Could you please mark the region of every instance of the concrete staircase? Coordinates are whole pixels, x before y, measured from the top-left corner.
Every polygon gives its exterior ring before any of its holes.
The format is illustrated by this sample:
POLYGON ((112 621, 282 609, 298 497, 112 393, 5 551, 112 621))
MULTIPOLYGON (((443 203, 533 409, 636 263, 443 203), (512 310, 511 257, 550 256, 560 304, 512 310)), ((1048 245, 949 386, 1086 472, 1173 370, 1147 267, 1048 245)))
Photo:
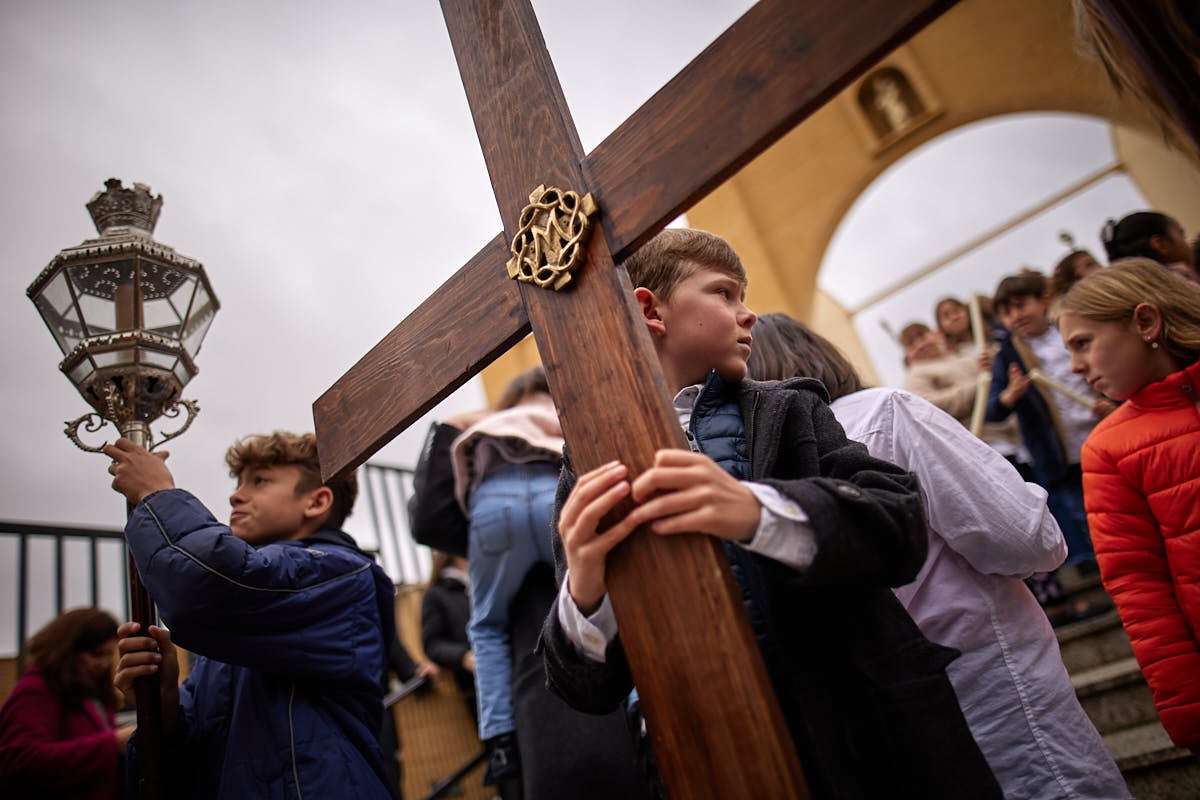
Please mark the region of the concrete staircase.
MULTIPOLYGON (((1121 624, 1117 611, 1113 609, 1099 616, 1059 627, 1057 633, 1063 658, 1081 703, 1101 734, 1128 783, 1131 792, 1136 800, 1195 800, 1200 797, 1200 763, 1187 750, 1175 747, 1159 723, 1148 687, 1133 656, 1128 638, 1121 624)), ((1081 577, 1069 574, 1060 577, 1066 589, 1076 598, 1102 602, 1107 598, 1097 576, 1081 577)))

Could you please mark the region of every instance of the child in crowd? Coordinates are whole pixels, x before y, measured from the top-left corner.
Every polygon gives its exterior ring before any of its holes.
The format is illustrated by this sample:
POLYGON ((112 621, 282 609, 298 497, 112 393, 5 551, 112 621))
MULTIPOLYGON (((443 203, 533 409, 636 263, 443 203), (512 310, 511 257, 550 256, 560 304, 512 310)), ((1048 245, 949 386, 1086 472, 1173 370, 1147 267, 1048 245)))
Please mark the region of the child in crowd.
POLYGON ((1051 273, 1050 284, 1052 299, 1060 298, 1077 282, 1103 266, 1097 260, 1089 251, 1078 249, 1070 252, 1058 262, 1051 273))
POLYGON ((1101 235, 1110 263, 1119 259, 1135 257, 1154 260, 1193 283, 1200 282, 1200 275, 1197 275, 1194 249, 1188 244, 1181 224, 1168 215, 1153 211, 1138 211, 1125 216, 1118 222, 1109 219, 1102 228, 1101 235))
POLYGON ((916 322, 905 325, 900 334, 900 343, 905 351, 905 360, 908 366, 904 388, 925 398, 960 421, 964 426, 968 425, 975 399, 980 369, 978 354, 967 351, 960 353, 948 348, 944 334, 933 330, 923 323, 916 322))
MULTIPOLYGON (((935 314, 940 332, 958 342, 958 347, 951 352, 935 347, 937 341, 930 342, 931 333, 923 338, 912 337, 912 346, 906 350, 908 367, 904 388, 922 397, 953 416, 965 426, 970 427, 981 388, 980 375, 985 369, 990 376, 996 349, 995 340, 1007 336, 1008 332, 988 315, 985 319, 987 349, 981 353, 974 345, 974 332, 967 305, 949 296, 935 304, 935 314)), ((1025 482, 1035 479, 1030 455, 1023 443, 1015 414, 1001 421, 983 421, 978 435, 1010 463, 1025 482)), ((1066 595, 1054 572, 1036 572, 1026 577, 1026 584, 1055 623, 1072 621, 1077 617, 1065 600, 1066 595)), ((986 413, 987 396, 982 399, 986 413)), ((929 330, 918 322, 919 330, 929 330)))
MULTIPOLYGON (((354 477, 322 484, 315 436, 278 432, 244 439, 227 450, 226 462, 236 482, 229 525, 223 525, 192 495, 176 487, 163 454, 153 454, 123 438, 103 449, 112 459, 113 487, 135 505, 124 532, 141 576, 170 629, 127 622, 120 627, 118 686, 128 693, 136 676, 160 674, 166 761, 163 771, 171 796, 203 798, 316 797, 395 798, 398 788, 389 782, 379 742, 383 710, 381 681, 396 634, 392 580, 340 528, 357 495, 354 477), (178 685, 178 659, 172 639, 199 656, 183 686, 178 685)), ((137 733, 130 742, 131 759, 137 759, 137 733)))
POLYGON ((468 703, 473 717, 477 717, 475 690, 475 660, 467 633, 470 611, 468 587, 467 559, 442 551, 434 551, 429 582, 422 597, 421 616, 422 649, 432 662, 450 671, 468 703))
POLYGON ((951 352, 955 352, 973 345, 973 333, 968 306, 957 298, 948 296, 941 299, 934 306, 934 316, 937 330, 942 334, 947 349, 951 352))
POLYGON ((471 608, 468 629, 476 687, 479 732, 489 751, 485 782, 496 785, 502 798, 556 798, 566 784, 575 785, 572 798, 640 798, 642 792, 631 740, 621 714, 590 717, 571 709, 547 691, 539 657, 533 653, 536 636, 555 598, 550 520, 562 457, 563 437, 544 371, 538 366, 515 377, 502 394, 495 411, 460 414, 433 428, 418 467, 410 513, 425 539, 442 538, 450 548, 466 551, 471 608), (461 545, 444 532, 460 530, 466 534, 461 545), (449 491, 454 504, 448 507, 440 493, 449 491), (443 529, 441 536, 431 531, 437 521, 443 529), (447 433, 460 427, 453 439, 447 433))
POLYGON ((510 605, 531 569, 538 562, 552 563, 549 522, 563 445, 561 430, 544 372, 538 368, 520 375, 506 389, 495 414, 486 415, 455 439, 451 452, 456 498, 469 519, 468 569, 472 609, 467 630, 477 667, 476 673, 479 734, 489 749, 487 782, 497 782, 503 799, 521 797, 522 772, 512 693, 514 655, 510 638, 510 605))
MULTIPOLYGON (((1072 373, 1059 330, 1048 318, 1050 301, 1045 276, 1037 272, 1025 272, 1003 278, 999 285, 993 302, 998 318, 1010 333, 1002 338, 993 366, 993 375, 986 417, 992 421, 1001 421, 1016 412, 1023 442, 1031 457, 1035 478, 1048 492, 1050 508, 1062 530, 1068 546, 1068 561, 1094 573, 1094 559, 1083 504, 1079 449, 1098 420, 1113 410, 1113 404, 1095 394, 1083 380, 1072 373), (1090 402, 1086 406, 1059 391, 1033 382, 1029 373, 1035 369, 1090 402)), ((1080 609, 1085 614, 1095 609, 1080 609)))
POLYGON ((40 630, 27 643, 26 669, 0 710, 0 796, 13 800, 60 797, 84 800, 115 800, 121 796, 122 761, 133 726, 116 726, 117 695, 112 684, 117 642, 117 621, 99 608, 78 608, 62 613, 40 630))
POLYGON ((668 228, 641 247, 625 264, 676 407, 697 451, 661 450, 650 469, 628 481, 625 466, 615 462, 576 478, 566 469, 559 495, 566 500, 556 518, 566 567, 556 608, 547 618, 543 638, 547 678, 552 688, 575 707, 600 711, 619 706, 634 686, 607 595, 605 568, 607 553, 642 524, 650 536, 696 531, 720 538, 732 564, 813 798, 875 798, 899 794, 928 798, 999 797, 999 787, 969 733, 944 669, 957 653, 925 639, 889 588, 911 581, 924 561, 927 536, 915 477, 898 467, 871 457, 862 446, 847 440, 826 404, 824 388, 811 379, 764 385, 744 381, 755 315, 744 304, 746 278, 739 258, 723 239, 701 231, 668 228), (600 520, 628 494, 636 504, 629 514, 601 531, 600 520))
POLYGON ((1124 782, 1103 741, 1077 699, 1050 624, 1021 579, 1036 571, 1047 572, 1061 564, 1067 552, 1060 530, 1046 506, 1046 491, 1023 480, 1001 457, 948 416, 920 398, 895 389, 864 388, 855 370, 835 347, 802 324, 780 313, 760 317, 748 366, 756 380, 809 376, 822 381, 829 390, 833 412, 851 439, 863 443, 872 455, 911 470, 919 476, 928 523, 929 555, 916 579, 895 592, 928 639, 963 651, 947 670, 969 725, 1007 797, 1049 800, 1065 797, 1105 800, 1130 797, 1124 782))
MULTIPOLYGON (((959 421, 965 428, 969 428, 979 389, 979 375, 986 368, 990 372, 992 355, 990 350, 982 355, 975 349, 970 320, 965 306, 953 298, 945 298, 936 305, 935 312, 939 322, 939 330, 932 331, 922 323, 911 323, 901 330, 900 343, 905 349, 905 361, 908 366, 904 388, 932 403, 959 421), (947 344, 951 335, 963 343, 953 349, 947 344), (965 329, 960 327, 960 321, 965 323, 965 329)), ((981 439, 1007 459, 1024 476, 1031 474, 1027 454, 1022 446, 1015 418, 999 422, 985 422, 979 433, 981 439)))
POLYGON ((1097 390, 1123 404, 1097 426, 1082 448, 1083 481, 1088 515, 1104 585, 1115 600, 1138 661, 1151 688, 1163 726, 1176 743, 1200 755, 1200 528, 1196 512, 1200 504, 1200 418, 1197 411, 1200 381, 1200 289, 1149 260, 1131 259, 1117 263, 1075 286, 1064 300, 1060 323, 1072 360, 1072 368, 1097 390))
POLYGON ((961 355, 949 348, 944 333, 930 329, 925 323, 912 322, 900 331, 899 342, 904 349, 907 368, 904 388, 925 398, 956 418, 965 426, 969 421, 978 383, 976 377, 980 370, 977 355, 966 351, 961 355))

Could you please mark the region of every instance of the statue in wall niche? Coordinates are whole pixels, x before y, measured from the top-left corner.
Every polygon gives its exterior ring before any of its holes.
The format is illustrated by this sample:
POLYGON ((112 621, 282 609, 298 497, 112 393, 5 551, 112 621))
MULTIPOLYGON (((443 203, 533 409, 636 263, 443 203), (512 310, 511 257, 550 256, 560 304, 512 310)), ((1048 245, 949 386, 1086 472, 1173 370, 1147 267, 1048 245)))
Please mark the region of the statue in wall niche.
POLYGON ((882 139, 890 138, 903 132, 925 113, 925 106, 905 73, 898 68, 889 66, 879 69, 865 79, 859 89, 858 102, 877 136, 882 139))

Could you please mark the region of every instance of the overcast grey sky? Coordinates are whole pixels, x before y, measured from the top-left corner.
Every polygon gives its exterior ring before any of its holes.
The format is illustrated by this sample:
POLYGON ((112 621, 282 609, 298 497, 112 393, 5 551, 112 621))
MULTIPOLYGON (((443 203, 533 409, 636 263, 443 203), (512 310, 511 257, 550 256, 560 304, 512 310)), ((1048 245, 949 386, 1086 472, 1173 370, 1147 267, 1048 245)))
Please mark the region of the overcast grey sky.
MULTIPOLYGON (((109 177, 147 184, 165 200, 154 238, 203 263, 222 305, 198 357, 200 373, 183 394, 200 402, 201 414, 187 434, 167 445, 175 478, 225 520, 232 482, 223 466, 223 452, 239 436, 276 429, 312 430, 311 403, 350 366, 502 228, 438 4, 432 0, 294 0, 286 3, 225 0, 41 0, 0 4, 0 147, 8 190, 0 194, 0 362, 5 378, 0 410, 10 454, 0 480, 0 519, 120 528, 125 504, 110 488, 106 457, 78 451, 63 434, 63 423, 90 410, 56 366, 62 357, 24 290, 58 252, 96 235, 84 205, 109 177)), ((612 0, 603 4, 534 1, 585 148, 589 151, 752 4, 747 0, 612 0)), ((13 625, 15 540, 0 538, 0 653, 15 647, 13 625)), ((50 617, 49 548, 35 542, 31 631, 50 617)), ((378 463, 412 466, 428 423, 421 421, 375 457, 378 463)), ((67 606, 87 602, 83 553, 68 552, 67 606)), ((101 604, 119 613, 117 588, 103 580, 121 554, 101 551, 101 604)), ((433 414, 483 404, 477 380, 464 387, 433 414)), ((362 503, 346 527, 368 543, 370 516, 362 503)))
MULTIPOLYGON (((105 457, 80 452, 62 435, 63 422, 89 410, 57 368, 61 355, 24 291, 57 251, 96 235, 83 205, 108 177, 145 183, 165 198, 155 238, 204 263, 222 305, 198 358, 200 373, 184 392, 202 406, 192 430, 168 446, 177 480, 224 517, 230 482, 222 467, 223 450, 239 435, 278 428, 312 429, 311 402, 501 227, 438 4, 431 1, 185 2, 48 0, 5 4, 0 12, 0 139, 9 189, 0 197, 3 220, 0 334, 5 381, 0 413, 9 433, 9 460, 0 489, 0 518, 116 526, 123 521, 123 504, 108 486, 105 457)), ((749 6, 747 0, 621 0, 598 5, 542 0, 534 2, 585 147, 590 150, 749 6)), ((375 460, 410 465, 426 425, 419 424, 375 460)), ((461 406, 483 401, 477 385, 455 398, 461 406)))
MULTIPOLYGON (((78 451, 62 434, 63 423, 89 410, 56 366, 62 357, 24 290, 58 251, 96 235, 83 204, 111 177, 147 184, 165 199, 155 238, 204 264, 222 305, 198 357, 200 374, 184 391, 202 407, 194 427, 169 446, 175 478, 224 519, 231 482, 221 463, 224 450, 241 435, 278 429, 310 430, 312 401, 502 227, 439 9, 434 0, 246 2, 230 0, 43 0, 0 5, 0 148, 9 189, 0 195, 0 361, 6 378, 0 406, 9 452, 0 487, 0 519, 119 528, 125 505, 109 487, 106 458, 78 451)), ((986 136, 972 149, 950 147, 959 131, 917 151, 939 153, 919 169, 897 164, 870 187, 850 211, 824 259, 822 286, 851 306, 862 301, 861 292, 887 286, 1040 197, 1085 174, 1106 157, 1104 127, 1081 136, 1028 131, 1002 145, 986 136)), ((602 4, 533 0, 585 149, 590 150, 752 4, 747 0, 611 0, 602 4)), ((935 294, 989 291, 998 275, 1028 263, 1049 268, 1060 249, 1052 239, 1061 226, 1093 237, 1097 218, 1124 213, 1140 201, 1125 182, 1102 200, 1079 201, 1075 223, 1052 214, 860 314, 855 324, 886 383, 899 383, 898 350, 881 332, 880 318, 897 327, 925 311, 935 294)), ((411 466, 428 423, 421 421, 375 457, 378 463, 411 466)), ((434 414, 483 403, 477 383, 470 383, 434 414)), ((0 541, 0 585, 8 584, 14 549, 0 541)), ((9 596, 0 592, 0 651, 5 645, 9 596)), ((370 519, 362 507, 347 527, 357 534, 370 519)))
POLYGON ((1079 114, 1009 114, 962 126, 920 146, 880 174, 847 211, 825 253, 818 283, 847 309, 858 312, 853 323, 883 385, 900 386, 904 382, 903 352, 881 323, 898 332, 911 321, 932 322, 934 303, 946 296, 991 295, 1002 277, 1029 266, 1049 273, 1070 248, 1058 238, 1065 231, 1104 262, 1104 250, 1098 234, 1104 221, 1146 206, 1146 201, 1129 176, 1119 171, 1092 181, 1119 161, 1108 122, 1079 114), (942 267, 915 280, 910 277, 940 263, 942 267), (969 243, 975 246, 969 252, 953 255, 969 243))

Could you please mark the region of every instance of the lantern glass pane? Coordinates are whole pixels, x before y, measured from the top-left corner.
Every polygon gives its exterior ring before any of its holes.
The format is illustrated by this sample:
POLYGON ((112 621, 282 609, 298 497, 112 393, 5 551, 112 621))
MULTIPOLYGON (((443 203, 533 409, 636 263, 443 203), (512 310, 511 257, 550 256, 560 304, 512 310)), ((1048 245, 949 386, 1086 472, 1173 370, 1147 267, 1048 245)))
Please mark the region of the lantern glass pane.
POLYGON ((86 336, 97 336, 124 330, 131 330, 135 328, 136 312, 134 274, 135 270, 133 260, 80 264, 68 267, 66 272, 74 288, 86 336))
POLYGON ((84 358, 76 367, 71 370, 68 377, 74 385, 78 387, 94 372, 94 365, 89 358, 84 358))
POLYGON ((174 368, 177 357, 171 354, 157 350, 146 348, 139 348, 139 362, 146 365, 163 369, 169 371, 174 368))
POLYGON ((69 353, 83 337, 83 329, 79 319, 78 310, 72 302, 66 276, 63 271, 58 271, 33 299, 39 313, 47 325, 64 355, 69 353))
POLYGON ((198 281, 191 307, 184 327, 183 344, 186 351, 194 358, 199 351, 203 340, 215 316, 216 310, 216 304, 203 281, 198 281))
MULTIPOLYGON (((141 281, 143 296, 145 300, 157 299, 170 296, 177 293, 182 284, 195 280, 194 272, 190 269, 166 264, 160 264, 146 256, 142 256, 139 261, 141 272, 141 281)), ((184 313, 182 308, 179 313, 184 313)))
POLYGON ((173 370, 181 386, 185 386, 193 376, 187 370, 182 360, 178 360, 173 370))
MULTIPOLYGON (((165 279, 161 273, 153 292, 147 292, 143 294, 144 324, 145 329, 177 341, 181 338, 183 322, 198 281, 196 275, 178 270, 171 270, 165 279)), ((144 282, 142 287, 147 288, 150 283, 144 282)))
POLYGON ((95 353, 92 356, 98 368, 127 364, 132 364, 134 356, 132 350, 120 350, 107 352, 95 353))

